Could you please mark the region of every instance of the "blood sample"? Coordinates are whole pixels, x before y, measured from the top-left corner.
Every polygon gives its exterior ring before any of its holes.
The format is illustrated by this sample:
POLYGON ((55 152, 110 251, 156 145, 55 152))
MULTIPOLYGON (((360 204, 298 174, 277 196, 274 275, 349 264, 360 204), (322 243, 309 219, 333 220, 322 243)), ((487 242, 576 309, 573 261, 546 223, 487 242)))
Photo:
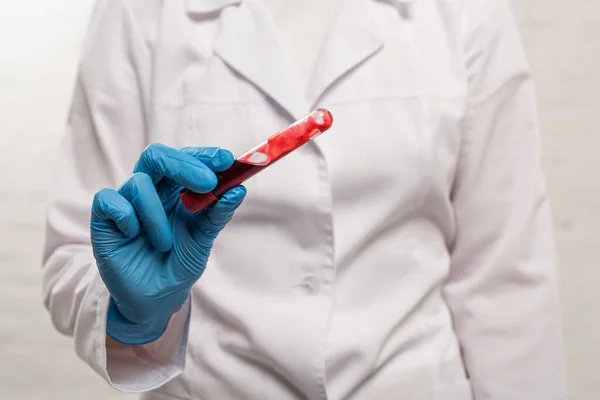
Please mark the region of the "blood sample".
POLYGON ((236 158, 232 166, 224 172, 216 173, 219 182, 212 192, 201 194, 195 193, 187 189, 182 190, 180 196, 185 207, 192 213, 196 213, 213 204, 227 191, 239 185, 262 170, 273 164, 303 145, 329 129, 334 121, 330 111, 323 109, 318 109, 302 119, 270 137, 265 141, 254 148, 236 158))

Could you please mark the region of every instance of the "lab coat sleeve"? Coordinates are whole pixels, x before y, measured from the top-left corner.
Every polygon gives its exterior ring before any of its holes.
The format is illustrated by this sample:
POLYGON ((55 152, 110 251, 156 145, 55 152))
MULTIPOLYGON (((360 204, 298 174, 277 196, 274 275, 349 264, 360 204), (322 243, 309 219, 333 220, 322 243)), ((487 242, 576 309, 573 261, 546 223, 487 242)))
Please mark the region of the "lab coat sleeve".
MULTIPOLYGON (((129 177, 136 160, 147 144, 144 111, 151 75, 151 39, 140 28, 124 0, 98 0, 93 10, 89 29, 85 39, 68 120, 67 132, 59 155, 56 179, 52 187, 47 215, 47 229, 43 264, 43 292, 45 304, 58 331, 73 336, 77 354, 115 388, 124 391, 146 391, 160 386, 182 371, 184 365, 190 305, 188 301, 172 319, 166 333, 156 342, 141 347, 121 346, 106 346, 105 325, 109 294, 98 273, 92 253, 89 232, 91 205, 95 192, 104 187, 116 188, 129 177)), ((149 1, 147 6, 150 11, 153 1, 149 1)))
POLYGON ((465 116, 461 123, 461 149, 452 192, 452 199, 456 223, 456 234, 451 247, 451 271, 443 292, 452 313, 455 329, 462 349, 463 357, 476 400, 557 400, 566 398, 563 350, 551 215, 540 160, 540 142, 534 89, 526 59, 512 15, 506 0, 464 0, 464 50, 468 87, 468 97, 465 116))

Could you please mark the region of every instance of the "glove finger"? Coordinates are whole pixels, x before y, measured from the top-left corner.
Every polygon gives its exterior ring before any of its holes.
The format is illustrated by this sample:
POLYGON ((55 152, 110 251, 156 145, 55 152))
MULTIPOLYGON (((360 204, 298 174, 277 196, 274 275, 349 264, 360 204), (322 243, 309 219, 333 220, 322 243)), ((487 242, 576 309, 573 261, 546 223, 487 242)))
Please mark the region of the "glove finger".
POLYGON ((230 168, 234 161, 234 156, 230 151, 216 147, 183 147, 181 151, 194 157, 202 162, 214 172, 222 172, 230 168))
POLYGON ((194 237, 199 244, 205 246, 212 246, 212 242, 218 234, 231 220, 235 212, 243 201, 246 195, 246 188, 243 186, 238 186, 225 193, 219 201, 212 206, 193 216, 195 228, 193 234, 194 237))
MULTIPOLYGON (((180 151, 194 157, 203 163, 214 172, 222 172, 230 168, 234 162, 234 156, 230 151, 216 147, 184 147, 180 151)), ((171 191, 178 194, 181 188, 176 182, 169 178, 163 177, 161 184, 168 188, 165 188, 165 192, 171 191)))
POLYGON ((205 219, 211 222, 213 225, 222 227, 230 221, 238 207, 241 205, 247 193, 245 186, 238 186, 225 193, 219 201, 205 211, 205 219))
MULTIPOLYGON (((216 147, 184 147, 180 151, 194 157, 203 163, 214 172, 221 172, 231 167, 234 161, 234 157, 232 153, 227 150, 216 147)), ((179 201, 179 194, 181 187, 176 182, 169 178, 163 177, 161 181, 157 186, 157 190, 161 198, 168 215, 174 208, 179 201)))
MULTIPOLYGON (((198 193, 205 193, 209 192, 215 188, 217 183, 217 178, 214 172, 202 161, 190 154, 159 144, 154 144, 147 147, 140 157, 134 169, 134 173, 141 172, 150 176, 155 186, 162 178, 167 178, 175 184, 182 186, 198 193)), ((212 157, 208 153, 204 155, 205 159, 211 158, 220 159, 220 152, 216 150, 216 155, 212 157)), ((218 163, 216 160, 212 164, 218 163)))
POLYGON ((133 207, 125 198, 115 191, 111 189, 101 189, 95 196, 92 205, 92 213, 91 218, 92 226, 97 225, 102 222, 109 221, 113 221, 120 232, 128 238, 132 238, 138 235, 140 231, 140 225, 137 216, 133 207))
POLYGON ((173 241, 172 230, 162 203, 150 176, 143 173, 135 173, 119 190, 123 197, 129 201, 135 210, 144 229, 150 241, 156 249, 163 252, 171 249, 173 241))

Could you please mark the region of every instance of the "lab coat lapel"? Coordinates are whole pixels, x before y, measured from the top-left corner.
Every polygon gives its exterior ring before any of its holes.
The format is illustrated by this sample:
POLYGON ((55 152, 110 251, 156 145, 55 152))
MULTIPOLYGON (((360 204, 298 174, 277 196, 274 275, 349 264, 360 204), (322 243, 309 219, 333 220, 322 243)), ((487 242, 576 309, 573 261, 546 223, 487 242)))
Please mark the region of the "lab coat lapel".
MULTIPOLYGON (((383 45, 383 36, 369 16, 367 4, 370 0, 348 0, 344 2, 321 47, 319 58, 315 66, 308 91, 308 103, 303 94, 304 92, 291 77, 287 59, 268 16, 268 12, 260 2, 253 0, 187 0, 187 11, 191 13, 209 13, 221 10, 220 26, 214 45, 215 54, 240 75, 253 84, 294 119, 299 119, 312 109, 317 107, 321 97, 336 81, 343 79, 344 75, 375 54, 383 45)), ((411 0, 390 0, 404 2, 411 0)))
POLYGON ((375 54, 382 47, 384 42, 382 34, 371 19, 368 10, 367 4, 369 0, 347 0, 342 7, 323 43, 318 61, 313 72, 313 78, 308 93, 311 103, 311 107, 316 107, 323 94, 336 82, 345 76, 350 71, 375 54))
POLYGON ((309 107, 296 84, 291 80, 287 63, 282 47, 278 40, 268 15, 262 4, 254 1, 244 1, 237 7, 227 7, 222 12, 219 31, 215 40, 214 48, 215 54, 219 57, 234 70, 258 88, 290 115, 294 119, 298 119, 308 113, 309 107))

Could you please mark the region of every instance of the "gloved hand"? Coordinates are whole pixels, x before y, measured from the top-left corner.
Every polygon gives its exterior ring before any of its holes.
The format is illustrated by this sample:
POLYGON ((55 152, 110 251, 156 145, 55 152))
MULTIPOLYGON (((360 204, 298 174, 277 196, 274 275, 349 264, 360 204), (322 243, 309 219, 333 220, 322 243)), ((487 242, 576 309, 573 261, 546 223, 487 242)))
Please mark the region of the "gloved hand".
POLYGON ((201 276, 206 266, 213 242, 219 233, 230 220, 246 194, 245 188, 240 186, 229 191, 214 205, 194 215, 185 209, 179 198, 179 191, 184 187, 199 193, 205 193, 214 189, 217 183, 215 172, 224 171, 232 165, 234 158, 230 152, 216 148, 189 148, 178 150, 161 145, 151 145, 142 154, 130 178, 118 191, 103 189, 96 194, 92 205, 91 236, 94 256, 101 276, 111 295, 107 321, 107 335, 123 344, 140 345, 154 341, 163 334, 171 317, 185 302, 193 285, 201 276))

